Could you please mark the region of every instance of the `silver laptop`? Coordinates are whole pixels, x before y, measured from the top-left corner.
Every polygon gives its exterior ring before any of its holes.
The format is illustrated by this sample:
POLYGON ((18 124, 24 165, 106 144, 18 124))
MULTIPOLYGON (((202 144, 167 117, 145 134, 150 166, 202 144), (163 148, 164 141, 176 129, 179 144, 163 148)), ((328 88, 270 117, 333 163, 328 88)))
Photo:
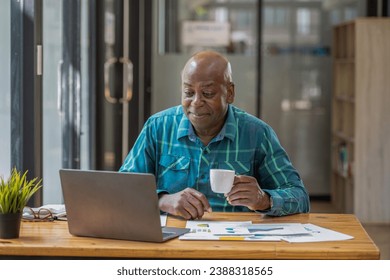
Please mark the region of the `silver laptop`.
POLYGON ((69 231, 72 235, 116 239, 140 241, 161 242, 174 238, 189 231, 189 229, 182 228, 162 227, 161 225, 155 179, 153 174, 111 172, 112 171, 92 171, 68 169, 60 169, 60 175, 61 183, 67 215, 69 231))

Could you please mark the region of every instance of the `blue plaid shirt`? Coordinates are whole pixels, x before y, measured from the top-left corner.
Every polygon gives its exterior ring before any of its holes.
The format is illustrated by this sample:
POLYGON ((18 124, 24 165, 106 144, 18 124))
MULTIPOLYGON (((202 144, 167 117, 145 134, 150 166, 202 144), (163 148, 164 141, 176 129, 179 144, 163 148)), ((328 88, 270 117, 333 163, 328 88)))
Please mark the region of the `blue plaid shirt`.
POLYGON ((213 211, 224 211, 228 212, 243 211, 251 211, 246 206, 232 206, 228 204, 223 194, 214 193, 210 186, 209 169, 214 168, 235 170, 236 174, 252 176, 256 178, 261 188, 272 197, 273 205, 271 209, 261 212, 270 215, 279 216, 309 211, 309 198, 299 175, 292 165, 285 151, 280 144, 275 133, 272 128, 261 120, 229 104, 228 114, 225 124, 219 134, 206 146, 198 138, 190 122, 184 113, 180 105, 163 111, 151 116, 145 124, 137 140, 120 169, 121 172, 130 172, 151 173, 156 176, 157 192, 175 193, 190 187, 202 192, 208 199, 213 211))

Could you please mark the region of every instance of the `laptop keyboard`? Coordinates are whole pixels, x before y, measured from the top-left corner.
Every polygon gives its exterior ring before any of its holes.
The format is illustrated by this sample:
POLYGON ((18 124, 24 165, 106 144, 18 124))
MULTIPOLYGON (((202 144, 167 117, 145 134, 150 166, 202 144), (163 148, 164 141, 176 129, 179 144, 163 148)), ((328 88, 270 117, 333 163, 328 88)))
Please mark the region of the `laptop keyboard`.
POLYGON ((165 238, 171 236, 175 234, 174 232, 164 232, 163 230, 163 238, 165 238))

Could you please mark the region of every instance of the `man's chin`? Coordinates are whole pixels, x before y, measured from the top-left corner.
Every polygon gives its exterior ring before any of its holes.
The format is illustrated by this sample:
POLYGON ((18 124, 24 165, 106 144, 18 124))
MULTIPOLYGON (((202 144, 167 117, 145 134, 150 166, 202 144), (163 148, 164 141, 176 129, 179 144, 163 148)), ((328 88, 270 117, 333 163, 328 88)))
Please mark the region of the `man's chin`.
POLYGON ((194 119, 196 120, 190 119, 191 123, 194 127, 196 131, 200 131, 206 129, 208 126, 206 121, 204 120, 194 119))
POLYGON ((192 114, 190 117, 191 122, 203 122, 207 120, 209 116, 207 115, 196 115, 192 114))

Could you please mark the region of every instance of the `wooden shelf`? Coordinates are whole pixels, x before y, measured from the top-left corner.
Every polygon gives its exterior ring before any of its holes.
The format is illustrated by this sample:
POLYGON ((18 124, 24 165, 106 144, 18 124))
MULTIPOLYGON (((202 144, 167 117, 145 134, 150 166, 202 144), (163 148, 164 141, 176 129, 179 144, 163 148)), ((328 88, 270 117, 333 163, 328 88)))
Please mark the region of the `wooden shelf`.
POLYGON ((331 174, 332 192, 332 199, 340 212, 355 213, 362 222, 371 222, 390 223, 390 205, 388 201, 390 197, 390 147, 388 143, 390 138, 390 112, 388 108, 390 101, 390 19, 386 18, 360 18, 335 26, 333 30, 333 86, 332 109, 332 170, 331 174))

